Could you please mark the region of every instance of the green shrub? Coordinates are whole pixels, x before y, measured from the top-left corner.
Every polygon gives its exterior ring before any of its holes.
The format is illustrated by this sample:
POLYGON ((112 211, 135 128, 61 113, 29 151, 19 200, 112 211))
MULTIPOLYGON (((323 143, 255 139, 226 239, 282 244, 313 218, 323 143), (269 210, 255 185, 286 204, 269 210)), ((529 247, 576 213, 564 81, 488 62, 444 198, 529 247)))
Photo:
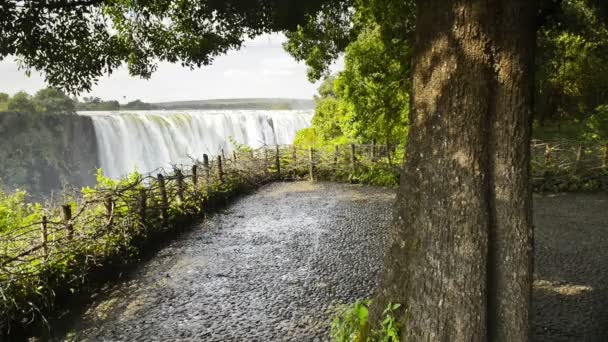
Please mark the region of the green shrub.
POLYGON ((383 319, 380 325, 379 329, 370 329, 368 322, 368 308, 371 301, 367 300, 363 301, 358 301, 351 305, 341 307, 332 322, 331 333, 331 338, 332 342, 399 342, 399 326, 395 319, 395 312, 401 308, 401 304, 395 304, 389 303, 383 313, 383 319))

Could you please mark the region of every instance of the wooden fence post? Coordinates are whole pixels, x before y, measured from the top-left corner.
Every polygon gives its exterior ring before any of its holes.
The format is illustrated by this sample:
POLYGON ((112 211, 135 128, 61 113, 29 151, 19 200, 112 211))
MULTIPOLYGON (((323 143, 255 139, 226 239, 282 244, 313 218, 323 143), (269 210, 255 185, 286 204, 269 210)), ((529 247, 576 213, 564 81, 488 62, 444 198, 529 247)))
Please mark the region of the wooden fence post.
POLYGON ((297 148, 294 144, 292 147, 292 168, 294 179, 296 178, 297 174, 297 148))
POLYGON ((310 181, 314 181, 314 159, 313 161, 314 154, 313 147, 310 147, 309 150, 309 169, 310 181))
POLYGON ((353 174, 355 174, 357 169, 356 165, 357 161, 356 156, 356 148, 355 144, 351 144, 351 158, 352 168, 353 174))
POLYGON ((333 171, 336 172, 338 166, 339 154, 339 147, 336 143, 335 148, 333 162, 333 171))
POLYGON ((376 140, 374 139, 372 139, 371 149, 370 154, 370 158, 372 162, 375 161, 375 154, 376 140))
POLYGON ((140 191, 139 198, 139 212, 140 220, 142 227, 146 227, 146 219, 147 201, 147 197, 145 189, 141 189, 140 191))
POLYGON ((184 177, 182 172, 179 168, 175 170, 177 185, 177 193, 180 203, 184 203, 184 177))
POLYGON ((47 259, 49 254, 48 245, 48 228, 47 230, 48 221, 47 216, 43 216, 42 218, 41 227, 43 254, 45 259, 47 259))
POLYGON ((106 215, 109 221, 108 220, 108 224, 111 224, 112 219, 113 215, 114 208, 114 204, 111 196, 108 196, 104 201, 104 206, 106 211, 106 215))
POLYGON ((62 205, 62 211, 61 209, 62 215, 62 220, 65 228, 68 234, 68 239, 71 240, 73 239, 73 226, 71 222, 72 217, 71 206, 69 205, 62 205))
POLYGON ((275 161, 277 173, 277 178, 280 179, 281 179, 281 173, 280 154, 280 150, 278 145, 276 145, 276 152, 275 161))
POLYGON ((578 172, 579 165, 582 157, 582 146, 583 145, 579 144, 577 150, 575 159, 574 164, 572 169, 572 173, 575 174, 578 172))
POLYGON ((196 164, 192 166, 192 179, 194 191, 197 191, 198 177, 198 167, 196 164))
POLYGON ((203 154, 203 165, 205 173, 206 181, 208 183, 209 183, 210 177, 210 173, 209 158, 207 154, 203 154))
POLYGON ((604 151, 603 166, 604 168, 608 168, 608 141, 604 146, 604 151))
POLYGON ((168 223, 168 211, 167 213, 168 205, 168 201, 166 189, 165 182, 164 178, 162 174, 158 174, 157 177, 160 192, 161 200, 161 211, 162 227, 166 227, 168 223))
POLYGON ((224 183, 224 174, 222 164, 222 156, 217 156, 218 172, 218 176, 221 183, 224 183))
POLYGON ((545 146, 544 161, 545 167, 547 167, 551 161, 551 148, 549 143, 546 143, 545 146))
POLYGON ((391 149, 390 141, 388 137, 386 140, 386 150, 389 166, 393 167, 392 166, 392 162, 391 149))

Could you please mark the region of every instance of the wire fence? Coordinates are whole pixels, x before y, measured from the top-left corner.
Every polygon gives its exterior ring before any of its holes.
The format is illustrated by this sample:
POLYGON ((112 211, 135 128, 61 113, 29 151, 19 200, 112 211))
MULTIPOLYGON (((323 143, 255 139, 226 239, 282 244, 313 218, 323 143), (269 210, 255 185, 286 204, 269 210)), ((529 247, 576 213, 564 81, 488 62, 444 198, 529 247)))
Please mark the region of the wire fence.
MULTIPOLYGON (((366 177, 385 175, 386 184, 397 184, 404 152, 404 146, 358 145, 351 144, 306 149, 294 146, 268 146, 254 150, 246 148, 235 151, 227 155, 221 154, 211 159, 205 155, 202 161, 194 161, 188 165, 174 165, 172 170, 159 169, 156 173, 143 175, 135 174, 118 182, 85 189, 78 195, 66 196, 66 203, 36 208, 27 224, 0 230, 0 330, 6 330, 16 321, 25 322, 34 320, 51 307, 56 291, 63 288, 76 288, 93 268, 116 258, 127 258, 150 237, 179 228, 247 188, 253 188, 274 180, 304 179, 366 182, 366 177)), ((608 156, 608 144, 588 144, 577 142, 549 142, 533 141, 531 147, 532 177, 536 189, 545 190, 573 179, 586 180, 606 187, 608 156)))
POLYGON ((531 145, 531 169, 533 186, 536 191, 556 191, 585 190, 608 189, 608 143, 596 143, 573 141, 542 141, 534 140, 531 145))

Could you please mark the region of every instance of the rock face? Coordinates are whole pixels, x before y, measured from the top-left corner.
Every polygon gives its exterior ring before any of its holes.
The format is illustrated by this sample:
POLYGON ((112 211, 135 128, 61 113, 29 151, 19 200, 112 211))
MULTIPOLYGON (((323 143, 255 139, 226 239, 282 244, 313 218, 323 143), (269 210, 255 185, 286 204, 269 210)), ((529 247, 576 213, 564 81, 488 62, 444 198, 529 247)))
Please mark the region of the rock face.
POLYGON ((19 189, 27 190, 34 199, 45 198, 69 185, 76 188, 94 184, 98 159, 95 133, 91 118, 69 114, 48 114, 0 113, 0 181, 3 187, 8 190, 19 189))

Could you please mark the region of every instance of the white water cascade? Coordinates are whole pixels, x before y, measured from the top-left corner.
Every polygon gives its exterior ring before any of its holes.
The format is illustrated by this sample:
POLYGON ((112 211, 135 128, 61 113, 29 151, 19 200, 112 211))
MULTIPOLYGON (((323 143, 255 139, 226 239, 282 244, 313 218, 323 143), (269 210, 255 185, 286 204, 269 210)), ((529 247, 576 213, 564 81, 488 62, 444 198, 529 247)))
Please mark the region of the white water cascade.
POLYGON ((168 111, 97 112, 82 112, 78 114, 92 117, 97 143, 99 164, 105 175, 115 179, 135 170, 144 173, 150 172, 160 167, 167 167, 174 164, 190 163, 192 158, 202 160, 204 154, 215 156, 223 149, 225 153, 230 153, 233 148, 230 140, 256 148, 264 145, 291 144, 298 129, 309 127, 312 117, 312 110, 228 110, 168 111))

